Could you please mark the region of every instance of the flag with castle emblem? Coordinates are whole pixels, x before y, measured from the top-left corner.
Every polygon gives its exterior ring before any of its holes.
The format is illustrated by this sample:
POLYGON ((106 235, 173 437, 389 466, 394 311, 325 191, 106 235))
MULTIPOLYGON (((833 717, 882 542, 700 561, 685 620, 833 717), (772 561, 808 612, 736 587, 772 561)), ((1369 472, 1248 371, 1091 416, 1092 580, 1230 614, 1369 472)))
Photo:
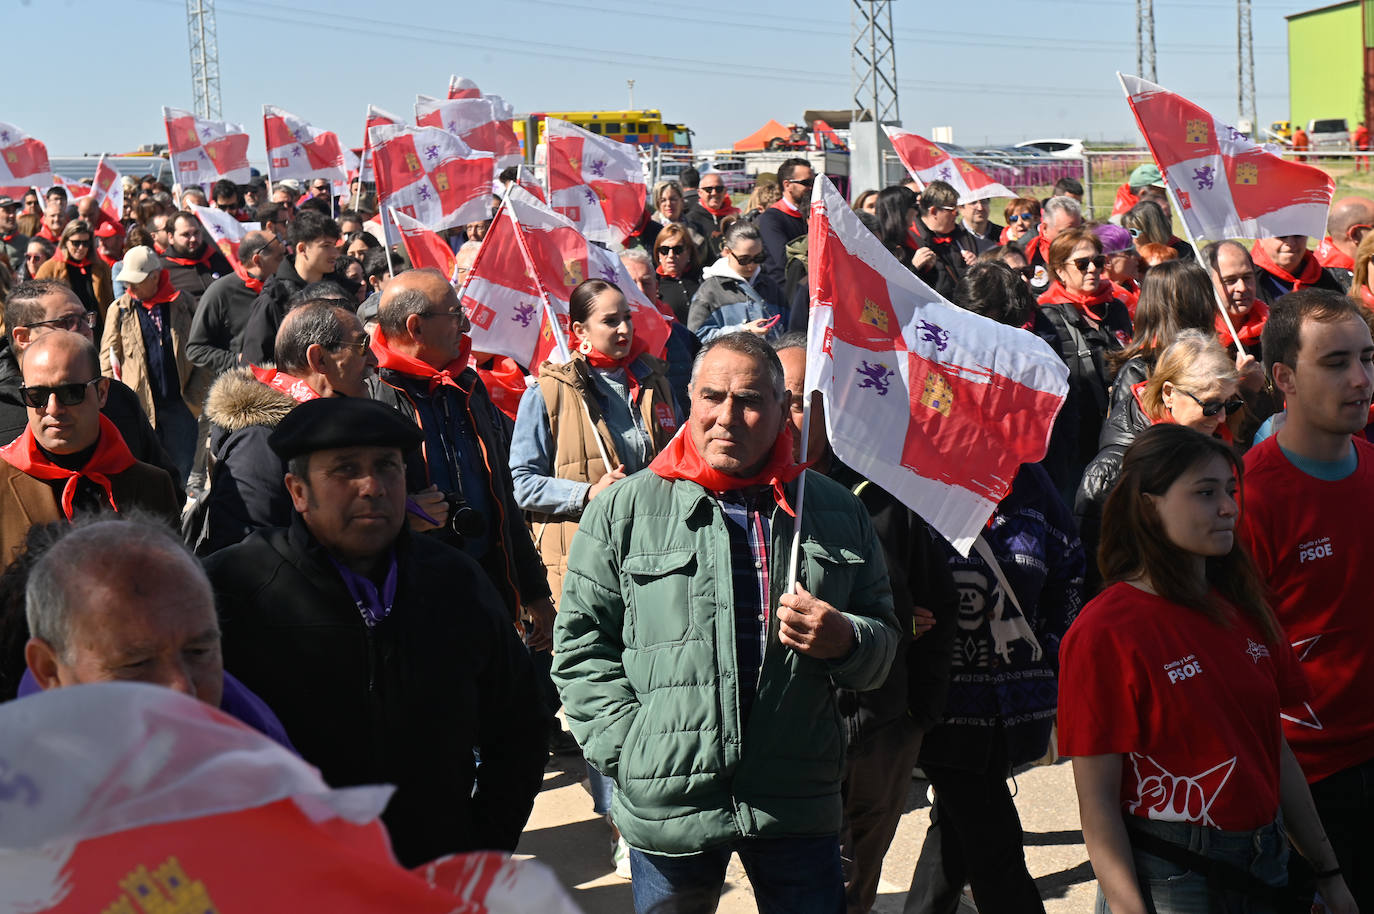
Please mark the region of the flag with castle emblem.
POLYGON ((1325 236, 1328 211, 1335 185, 1325 171, 1305 164, 1288 161, 1268 152, 1240 132, 1192 102, 1153 83, 1117 73, 1140 130, 1177 201, 1176 213, 1194 237, 1215 240, 1240 237, 1256 238, 1286 235, 1325 236))
POLYGON ((45 188, 52 184, 52 176, 47 149, 44 143, 31 137, 12 124, 0 122, 0 194, 20 199, 30 188, 39 187, 45 188))
POLYGON ((216 244, 237 272, 242 266, 238 256, 239 244, 249 232, 261 230, 260 222, 240 222, 224 210, 193 204, 189 204, 191 209, 202 224, 209 238, 216 244))
POLYGON ((569 354, 560 348, 569 330, 568 309, 572 290, 585 279, 599 278, 615 284, 625 294, 633 315, 636 339, 650 355, 661 356, 671 330, 665 318, 629 277, 617 255, 589 242, 573 224, 518 186, 510 189, 500 214, 487 233, 460 297, 472 324, 473 349, 505 355, 534 370, 543 360, 567 361, 569 354), (549 322, 550 313, 561 331, 555 334, 549 322))
POLYGON ((900 160, 911 176, 923 186, 937 180, 950 184, 959 194, 958 201, 959 205, 995 197, 1016 197, 1017 195, 973 165, 947 152, 928 139, 902 129, 883 125, 884 129, 900 160))
POLYGON ((124 205, 122 180, 118 172, 106 162, 106 158, 103 154, 98 161, 92 185, 92 190, 103 214, 107 219, 117 222, 122 220, 124 205))
POLYGON ((202 119, 187 111, 163 106, 162 110, 175 181, 184 187, 210 184, 222 178, 244 185, 250 180, 251 172, 248 160, 249 137, 243 126, 225 121, 202 119))
POLYGON ((267 150, 273 181, 288 178, 307 180, 319 178, 342 182, 346 181, 347 177, 342 146, 336 133, 315 128, 306 121, 276 106, 264 105, 263 110, 267 150))
POLYGON ((550 205, 580 228, 589 240, 618 245, 637 228, 644 216, 647 192, 637 146, 600 137, 566 121, 546 117, 547 176, 550 205))
POLYGON ((394 208, 435 231, 491 218, 492 157, 490 153, 473 151, 455 136, 439 128, 384 125, 369 129, 380 206, 394 208))
POLYGON ((448 99, 475 98, 481 98, 482 94, 477 84, 469 78, 451 75, 448 90, 448 99))
POLYGON ((415 107, 416 125, 445 129, 473 149, 491 153, 495 158, 494 168, 498 171, 508 166, 518 165, 522 160, 518 139, 511 124, 509 107, 499 97, 493 96, 417 100, 415 107))
POLYGON ((838 458, 921 514, 964 555, 1013 481, 1019 465, 1043 458, 1052 426, 1067 392, 1067 368, 1056 352, 1034 334, 975 315, 945 301, 904 267, 862 223, 823 174, 814 185, 808 234, 811 302, 806 388, 823 392, 829 440, 838 458))
POLYGON ((403 213, 392 209, 390 213, 392 221, 400 233, 407 257, 413 267, 418 269, 431 268, 439 270, 451 283, 455 281, 455 255, 447 243, 435 232, 403 213))
POLYGON ((372 165, 372 144, 370 131, 373 127, 404 124, 404 119, 388 112, 373 105, 369 105, 366 113, 364 142, 360 156, 359 181, 370 182, 375 180, 374 171, 372 165))

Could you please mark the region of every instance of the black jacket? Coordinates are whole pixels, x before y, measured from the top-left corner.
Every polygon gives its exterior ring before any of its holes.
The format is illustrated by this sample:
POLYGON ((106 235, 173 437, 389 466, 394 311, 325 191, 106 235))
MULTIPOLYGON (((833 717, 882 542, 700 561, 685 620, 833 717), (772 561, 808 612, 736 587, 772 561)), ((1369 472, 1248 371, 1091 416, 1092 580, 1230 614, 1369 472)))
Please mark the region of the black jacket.
POLYGON ((678 322, 685 324, 688 318, 690 302, 702 282, 701 270, 694 267, 690 272, 679 277, 673 277, 658 275, 659 296, 662 301, 670 306, 678 322))
POLYGON ((944 711, 954 636, 959 614, 958 596, 952 572, 943 552, 937 547, 925 521, 890 494, 832 457, 827 476, 854 491, 869 513, 876 537, 883 550, 892 587, 894 609, 903 637, 886 680, 875 690, 859 693, 841 690, 838 706, 844 716, 846 732, 851 750, 876 729, 903 719, 924 730, 940 722, 944 711), (913 640, 913 607, 919 605, 930 611, 936 618, 935 627, 913 640))
POLYGON ((231 273, 214 281, 206 291, 196 311, 187 343, 187 354, 193 364, 210 369, 218 376, 234 366, 242 335, 258 293, 251 290, 240 276, 231 273))
MULTIPOLYGON (((512 620, 518 618, 521 606, 551 595, 543 562, 531 538, 522 513, 515 501, 509 466, 509 443, 504 423, 476 372, 468 368, 457 377, 461 389, 445 385, 436 390, 435 397, 449 398, 452 412, 465 411, 482 447, 484 461, 488 471, 486 481, 489 503, 498 508, 487 522, 500 524, 499 534, 492 537, 493 546, 483 559, 482 566, 500 594, 512 620)), ((420 425, 415 398, 418 391, 427 389, 427 382, 409 377, 388 368, 368 380, 372 397, 391 406, 420 425)), ((425 456, 418 449, 409 459, 407 469, 409 491, 417 491, 430 485, 430 475, 425 456)), ((450 535, 446 530, 435 530, 429 536, 445 539, 450 535)))
MULTIPOLYGON (((1152 424, 1141 408, 1129 384, 1123 384, 1124 376, 1114 388, 1114 394, 1124 388, 1126 398, 1119 404, 1114 402, 1111 412, 1102 427, 1099 452, 1085 468, 1073 505, 1086 560, 1084 599, 1093 597, 1101 588, 1101 578, 1096 559, 1101 533, 1102 508, 1120 475, 1125 452, 1138 435, 1152 424)), ((1122 375, 1138 361, 1133 359, 1122 366, 1122 375)))
POLYGON ((967 268, 962 255, 965 250, 976 255, 978 248, 975 239, 958 223, 950 234, 941 236, 934 232, 918 217, 912 227, 919 240, 917 244, 918 248, 929 248, 936 256, 935 262, 925 270, 916 270, 916 275, 947 300, 953 301, 958 284, 967 268))
POLYGON ((325 551, 296 515, 290 527, 261 531, 205 560, 220 612, 225 666, 275 711, 299 751, 333 787, 388 783, 398 788, 383 815, 398 859, 408 868, 449 853, 483 849, 514 850, 542 781, 548 726, 529 656, 500 608, 499 598, 470 558, 427 537, 413 537, 403 528, 396 543, 397 587, 391 613, 370 629, 325 551))
MULTIPOLYGON (((108 397, 102 413, 113 422, 136 460, 166 470, 171 479, 179 505, 185 501, 185 492, 180 473, 150 424, 134 391, 120 381, 110 378, 108 397)), ((8 335, 0 338, 0 445, 8 444, 20 436, 28 422, 27 411, 19 392, 23 380, 8 335)))
POLYGON ((761 269, 777 288, 782 289, 786 281, 786 248, 791 241, 808 233, 807 220, 800 216, 794 216, 775 205, 765 210, 756 217, 755 223, 760 233, 767 259, 761 269))
MULTIPOLYGON (((176 256, 169 251, 161 256, 173 286, 180 291, 187 293, 197 305, 212 283, 221 277, 232 274, 233 269, 223 254, 218 249, 211 249, 207 258, 185 264, 176 262, 172 258, 176 256)), ((201 257, 206 252, 202 248, 201 257)))
MULTIPOLYGON (((309 284, 295 271, 294 258, 288 257, 283 259, 275 275, 265 282, 262 293, 254 300, 244 324, 237 353, 237 364, 252 364, 261 366, 275 361, 275 339, 277 331, 289 308, 289 301, 294 294, 304 289, 309 284)), ((322 278, 337 283, 348 292, 356 291, 357 285, 336 271, 322 278)))

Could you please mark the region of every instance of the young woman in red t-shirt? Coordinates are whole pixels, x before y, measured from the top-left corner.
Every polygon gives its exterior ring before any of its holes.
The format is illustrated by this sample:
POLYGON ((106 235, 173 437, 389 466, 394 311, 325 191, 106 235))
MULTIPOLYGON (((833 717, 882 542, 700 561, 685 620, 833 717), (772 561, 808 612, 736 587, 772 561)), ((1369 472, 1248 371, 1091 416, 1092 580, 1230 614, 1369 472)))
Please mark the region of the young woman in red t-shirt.
POLYGON ((1294 655, 1264 600, 1261 582, 1235 536, 1240 462, 1226 444, 1183 426, 1166 424, 1144 430, 1125 455, 1120 479, 1105 505, 1098 561, 1107 587, 1072 624, 1061 646, 1059 733, 1061 753, 1072 757, 1084 839, 1099 883, 1099 909, 1119 914, 1283 910, 1277 889, 1287 884, 1288 836, 1318 874, 1317 888, 1333 912, 1356 911, 1312 802, 1305 778, 1282 734, 1279 709, 1304 698, 1308 691, 1294 655))

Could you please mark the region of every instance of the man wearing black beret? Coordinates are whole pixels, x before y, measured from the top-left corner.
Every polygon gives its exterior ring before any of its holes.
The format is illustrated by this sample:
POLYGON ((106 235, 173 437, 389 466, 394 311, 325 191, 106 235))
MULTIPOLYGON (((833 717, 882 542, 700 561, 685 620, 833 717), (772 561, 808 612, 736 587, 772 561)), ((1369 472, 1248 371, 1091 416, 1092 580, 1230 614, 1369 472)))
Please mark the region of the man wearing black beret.
POLYGON ((318 767, 331 787, 390 782, 398 787, 384 815, 398 860, 410 867, 442 855, 477 849, 514 850, 541 785, 549 720, 538 696, 533 667, 504 609, 503 601, 474 559, 430 537, 411 535, 406 525, 405 455, 420 445, 423 433, 393 409, 370 399, 313 399, 293 409, 272 432, 268 443, 287 464, 285 480, 295 512, 289 527, 262 529, 205 560, 221 616, 225 666, 273 707, 304 758, 318 767))

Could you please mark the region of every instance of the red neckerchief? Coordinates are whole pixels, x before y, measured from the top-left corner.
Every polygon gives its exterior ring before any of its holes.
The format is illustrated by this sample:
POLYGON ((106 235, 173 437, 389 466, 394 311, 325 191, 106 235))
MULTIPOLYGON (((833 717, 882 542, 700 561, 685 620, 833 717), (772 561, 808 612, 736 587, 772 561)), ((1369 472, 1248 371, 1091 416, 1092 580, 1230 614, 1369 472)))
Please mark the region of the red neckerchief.
POLYGON ((185 267, 205 266, 209 268, 213 251, 209 245, 205 245, 202 254, 196 258, 187 258, 174 255, 169 252, 162 255, 163 259, 172 263, 185 267))
POLYGON ((53 234, 46 224, 42 224, 37 234, 37 237, 43 238, 51 242, 55 245, 59 245, 59 238, 53 234))
POLYGON ((301 379, 286 374, 275 369, 265 368, 250 364, 250 369, 255 378, 260 382, 300 403, 320 398, 320 395, 301 379))
POLYGON ((86 276, 90 271, 91 263, 90 259, 79 261, 68 259, 59 253, 55 258, 69 267, 74 267, 79 271, 82 276, 86 276))
MULTIPOLYGON (((1269 314, 1269 307, 1263 302, 1257 299, 1253 303, 1243 322, 1236 329, 1242 346, 1259 342, 1261 338, 1262 331, 1269 314)), ((1223 318, 1218 312, 1215 318, 1215 329, 1219 337, 1219 341, 1223 348, 1230 346, 1233 340, 1223 318)))
POLYGON ((421 360, 398 352, 390 347, 382 330, 379 326, 373 333, 372 348, 381 368, 393 370, 401 374, 428 381, 428 390, 431 395, 441 386, 452 386, 460 390, 464 389, 457 382, 456 378, 468 365, 471 348, 471 338, 464 334, 459 356, 451 361, 442 369, 436 369, 421 360))
POLYGON ((498 356, 493 359, 490 368, 475 367, 493 403, 513 421, 516 419, 519 403, 527 387, 525 379, 526 374, 514 360, 508 357, 498 356))
POLYGON ((101 414, 99 439, 94 454, 80 470, 68 470, 53 463, 40 449, 30 427, 26 426, 22 435, 13 442, 0 449, 0 458, 25 474, 37 479, 47 481, 66 479, 62 492, 61 505, 65 517, 70 521, 74 514, 74 500, 79 479, 85 478, 101 487, 115 511, 120 510, 113 497, 110 476, 128 470, 136 461, 116 427, 107 417, 101 414))
POLYGON ((655 268, 656 275, 664 276, 670 278, 680 278, 679 275, 666 272, 661 263, 655 268))
POLYGON ((1353 271, 1355 266, 1353 258, 1338 249, 1329 235, 1322 239, 1315 252, 1315 257, 1322 267, 1353 271))
POLYGON ((789 215, 796 217, 805 218, 801 210, 793 204, 784 196, 768 208, 773 209, 778 209, 789 215))
POLYGON ((1256 244, 1252 252, 1252 258, 1256 266, 1270 273, 1281 280, 1292 285, 1291 291, 1297 291, 1303 287, 1313 285, 1321 279, 1322 265, 1309 253, 1304 254, 1301 273, 1296 277, 1276 265, 1261 245, 1256 244))
POLYGON ((1081 312, 1100 324, 1105 314, 1100 316, 1091 309, 1115 299, 1114 291, 1110 282, 1096 293, 1088 294, 1069 290, 1055 279, 1038 300, 1038 304, 1056 304, 1066 302, 1073 303, 1081 312))
POLYGON ((1360 293, 1362 302, 1367 309, 1374 310, 1374 294, 1366 285, 1360 287, 1360 293))
POLYGON ((732 491, 757 485, 771 486, 776 503, 795 518, 795 513, 786 500, 783 486, 797 477, 806 468, 806 464, 794 464, 792 453, 792 433, 790 425, 784 423, 782 432, 778 437, 763 468, 753 476, 743 477, 730 476, 710 467, 701 456, 689 430, 685 429, 676 435, 650 464, 648 468, 666 480, 683 479, 695 482, 712 492, 732 491))
POLYGON ((699 196, 698 201, 700 207, 718 220, 726 216, 740 213, 739 209, 732 203, 727 195, 725 198, 725 203, 723 207, 719 209, 714 209, 707 203, 705 198, 699 196))
POLYGON ((97 250, 97 255, 103 263, 105 263, 108 268, 113 268, 115 264, 120 262, 121 258, 111 258, 107 256, 101 251, 97 250))
POLYGON ((173 301, 179 293, 171 281, 169 272, 164 268, 160 273, 158 286, 154 294, 145 300, 141 300, 130 290, 130 297, 146 309, 151 311, 156 305, 173 301))
POLYGON ((245 284, 248 289, 256 294, 260 294, 263 287, 263 281, 252 277, 246 270, 242 263, 234 263, 234 272, 245 284))
POLYGON ((1044 240, 1044 236, 1035 231, 1032 241, 1024 246, 1023 251, 1028 263, 1032 262, 1038 254, 1042 255, 1042 259, 1047 259, 1047 255, 1049 244, 1044 240))
POLYGON ((1128 279, 1121 283, 1112 282, 1111 287, 1114 297, 1122 301, 1126 306, 1133 319, 1135 310, 1139 297, 1139 285, 1136 281, 1128 279))

